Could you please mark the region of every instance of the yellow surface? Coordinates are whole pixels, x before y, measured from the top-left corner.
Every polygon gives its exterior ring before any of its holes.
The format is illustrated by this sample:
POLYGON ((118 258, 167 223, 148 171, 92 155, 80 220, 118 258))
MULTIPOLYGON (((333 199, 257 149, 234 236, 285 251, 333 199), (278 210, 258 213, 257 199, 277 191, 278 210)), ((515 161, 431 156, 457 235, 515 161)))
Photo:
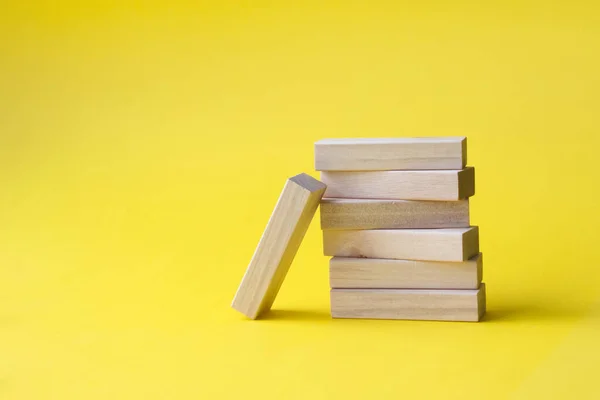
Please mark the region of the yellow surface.
POLYGON ((599 399, 600 348, 599 150, 600 142, 600 12, 595 2, 489 2, 326 3, 198 3, 96 4, 2 1, 0 20, 0 399, 309 399, 356 398, 599 399), (477 193, 472 202, 472 221, 480 226, 490 315, 482 324, 329 319, 327 267, 317 223, 313 224, 268 319, 250 322, 228 307, 286 178, 303 171, 314 174, 312 142, 325 137, 427 136, 468 135, 470 164, 477 167, 477 193))

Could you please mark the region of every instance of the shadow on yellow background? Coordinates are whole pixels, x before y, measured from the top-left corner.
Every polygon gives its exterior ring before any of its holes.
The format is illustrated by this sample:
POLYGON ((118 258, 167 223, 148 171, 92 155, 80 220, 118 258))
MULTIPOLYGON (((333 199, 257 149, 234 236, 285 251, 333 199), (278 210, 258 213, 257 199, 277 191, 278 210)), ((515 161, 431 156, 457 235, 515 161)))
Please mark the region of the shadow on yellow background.
POLYGON ((0 397, 4 399, 429 398, 600 398, 597 384, 600 262, 598 197, 600 129, 600 12, 592 2, 485 4, 454 3, 314 2, 301 4, 228 3, 117 5, 26 3, 2 4, 0 31, 0 397), (313 142, 325 137, 469 136, 469 164, 476 166, 477 194, 472 200, 472 222, 480 226, 489 314, 483 323, 334 320, 329 319, 327 260, 322 254, 319 226, 313 222, 273 309, 262 321, 248 321, 228 307, 286 178, 303 171, 313 174, 313 142))

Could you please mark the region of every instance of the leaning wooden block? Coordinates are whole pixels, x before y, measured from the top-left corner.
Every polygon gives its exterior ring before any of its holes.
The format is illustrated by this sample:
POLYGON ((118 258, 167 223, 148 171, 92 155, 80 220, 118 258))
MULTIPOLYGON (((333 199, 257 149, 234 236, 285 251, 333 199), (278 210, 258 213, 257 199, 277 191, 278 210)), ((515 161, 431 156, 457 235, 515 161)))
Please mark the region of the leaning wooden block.
POLYGON ((482 254, 480 253, 465 262, 446 262, 359 258, 333 257, 330 261, 330 288, 386 288, 393 289, 397 288, 414 289, 478 289, 482 279, 482 254))
POLYGON ((262 236, 232 303, 232 307, 254 320, 262 312, 270 308, 277 294, 310 223, 325 190, 324 184, 305 174, 301 174, 289 179, 285 185, 272 215, 262 236))
POLYGON ((467 228, 421 229, 409 229, 387 230, 382 229, 370 230, 323 230, 324 254, 328 256, 375 258, 386 259, 395 259, 441 261, 464 261, 479 253, 479 239, 477 226, 467 228))
POLYGON ((331 298, 331 313, 333 318, 397 319, 410 320, 470 321, 479 321, 485 313, 486 307, 485 284, 482 283, 478 289, 465 290, 393 289, 332 289, 330 294, 331 298))
POLYGON ((357 171, 380 170, 428 170, 461 169, 466 165, 466 137, 433 137, 431 138, 391 138, 369 139, 325 139, 315 143, 315 169, 322 171, 357 171))
POLYGON ((421 201, 399 200, 349 199, 322 199, 320 211, 322 229, 366 229, 444 228, 469 227, 469 199, 457 201, 421 201))
POLYGON ((429 200, 445 200, 449 201, 467 198, 475 194, 475 178, 473 166, 460 170, 420 171, 373 171, 351 172, 325 171, 321 172, 321 180, 328 186, 324 197, 331 198, 380 199, 429 200))

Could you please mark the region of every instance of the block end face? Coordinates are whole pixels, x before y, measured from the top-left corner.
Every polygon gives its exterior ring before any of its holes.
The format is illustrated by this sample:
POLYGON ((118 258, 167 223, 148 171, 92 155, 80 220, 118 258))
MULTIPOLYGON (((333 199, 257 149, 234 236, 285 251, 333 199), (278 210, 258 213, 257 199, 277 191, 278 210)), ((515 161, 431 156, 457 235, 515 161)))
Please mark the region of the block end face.
POLYGON ((327 186, 322 182, 316 179, 305 173, 301 173, 288 179, 293 182, 299 186, 307 190, 312 193, 323 191, 324 192, 327 186))
POLYGON ((329 284, 330 288, 333 288, 334 287, 335 275, 335 264, 334 257, 331 257, 329 261, 329 284))
POLYGON ((466 230, 463 234, 462 242, 463 246, 463 261, 471 258, 475 256, 479 253, 479 231, 477 226, 473 226, 466 230))
POLYGON ((327 229, 327 224, 323 215, 323 213, 321 210, 320 223, 320 229, 323 230, 327 229))
POLYGON ((329 236, 330 235, 330 231, 324 230, 322 232, 323 253, 324 256, 333 256, 336 254, 329 254, 334 252, 332 250, 330 247, 331 247, 330 240, 331 240, 329 236))
POLYGON ((459 187, 459 191, 458 195, 459 199, 465 199, 471 197, 475 195, 475 170, 473 166, 468 166, 458 172, 459 187))
POLYGON ((477 296, 478 312, 478 321, 481 321, 484 316, 486 312, 486 287, 485 283, 481 283, 477 296))
POLYGON ((461 142, 460 140, 461 148, 461 157, 462 155, 461 164, 461 168, 465 168, 467 164, 468 161, 467 156, 467 138, 465 137, 461 137, 461 142))
POLYGON ((327 170, 329 166, 327 154, 327 150, 326 143, 327 139, 323 139, 325 140, 320 140, 314 143, 314 167, 316 171, 320 171, 327 170))
POLYGON ((467 198, 463 200, 466 209, 465 211, 466 217, 466 221, 469 227, 470 225, 470 215, 471 217, 470 210, 470 203, 468 198, 467 198))
POLYGON ((474 257, 475 263, 476 261, 477 275, 477 284, 480 285, 482 281, 483 275, 483 256, 481 252, 474 257))

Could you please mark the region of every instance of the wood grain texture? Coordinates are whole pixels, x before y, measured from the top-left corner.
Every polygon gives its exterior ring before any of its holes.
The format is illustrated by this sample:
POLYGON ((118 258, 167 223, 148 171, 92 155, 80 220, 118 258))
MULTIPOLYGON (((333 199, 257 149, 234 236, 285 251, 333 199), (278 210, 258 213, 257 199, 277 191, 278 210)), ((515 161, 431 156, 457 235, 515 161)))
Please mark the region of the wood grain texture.
POLYGON ((331 313, 333 318, 397 319, 410 320, 468 321, 472 322, 480 320, 486 312, 485 284, 482 283, 478 289, 462 290, 396 289, 332 289, 330 294, 331 298, 331 313))
POLYGON ((435 228, 450 228, 469 227, 469 199, 456 201, 421 201, 399 200, 349 199, 323 199, 320 206, 321 224, 321 229, 368 229, 435 228))
POLYGON ((468 228, 418 229, 407 229, 387 230, 383 229, 367 230, 323 230, 324 254, 328 256, 375 258, 384 259, 426 260, 431 261, 464 261, 479 253, 479 247, 478 227, 468 228))
POLYGON ((324 197, 331 198, 380 199, 427 200, 452 201, 467 198, 475 194, 475 176, 473 167, 468 167, 462 170, 414 171, 369 171, 355 172, 321 171, 321 180, 328 186, 324 197))
POLYGON ((405 260, 358 258, 334 257, 330 259, 330 288, 359 288, 420 289, 477 289, 481 283, 483 258, 481 252, 468 260, 463 262, 444 262, 405 260))
POLYGON ((433 137, 431 138, 392 138, 370 139, 325 139, 315 143, 315 169, 321 171, 362 171, 385 170, 428 170, 461 169, 466 165, 466 137, 433 137))
POLYGON ((325 190, 325 184, 305 174, 301 174, 288 179, 248 267, 232 303, 232 307, 250 318, 254 319, 271 307, 316 210, 325 190))

